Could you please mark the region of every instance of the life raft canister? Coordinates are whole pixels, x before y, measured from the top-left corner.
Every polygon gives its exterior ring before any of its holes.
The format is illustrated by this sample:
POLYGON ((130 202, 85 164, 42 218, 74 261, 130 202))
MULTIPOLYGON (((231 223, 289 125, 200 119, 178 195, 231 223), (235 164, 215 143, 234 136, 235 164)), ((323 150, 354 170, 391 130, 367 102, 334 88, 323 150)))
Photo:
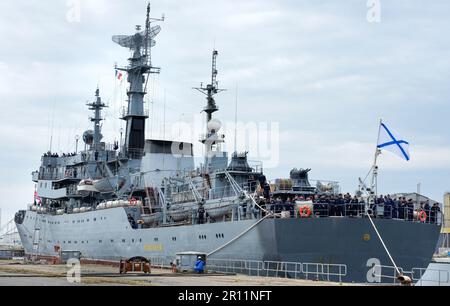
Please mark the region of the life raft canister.
POLYGON ((310 207, 308 206, 303 206, 301 207, 300 207, 299 211, 301 219, 302 218, 309 218, 311 216, 312 212, 310 207))
POLYGON ((426 212, 422 210, 421 212, 420 210, 418 217, 419 215, 419 220, 422 222, 426 222, 427 218, 427 216, 426 212))

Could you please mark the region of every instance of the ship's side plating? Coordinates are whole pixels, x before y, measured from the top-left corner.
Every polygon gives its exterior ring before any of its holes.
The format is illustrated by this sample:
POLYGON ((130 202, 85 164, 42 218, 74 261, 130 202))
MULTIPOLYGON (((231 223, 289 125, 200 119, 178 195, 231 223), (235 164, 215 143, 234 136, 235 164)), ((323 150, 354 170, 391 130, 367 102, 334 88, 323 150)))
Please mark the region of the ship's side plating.
MULTIPOLYGON (((123 207, 106 210, 59 216, 41 215, 35 212, 27 211, 24 216, 23 223, 17 225, 26 253, 33 254, 33 234, 35 226, 39 226, 39 254, 49 256, 57 256, 56 245, 65 250, 80 251, 85 258, 110 260, 118 260, 135 256, 174 258, 177 252, 194 250, 207 253, 220 249, 210 258, 291 262, 341 264, 347 266, 347 274, 342 281, 357 282, 368 282, 367 274, 371 274, 373 262, 390 266, 390 261, 367 218, 327 218, 299 219, 295 218, 281 219, 266 218, 247 232, 250 227, 258 221, 254 219, 197 225, 142 229, 132 229, 127 218, 127 213, 123 207), (240 238, 227 245, 227 243, 243 233, 240 238)), ((413 268, 426 268, 434 252, 441 227, 433 224, 423 224, 398 220, 376 219, 375 223, 392 255, 402 268, 409 271, 413 268)))

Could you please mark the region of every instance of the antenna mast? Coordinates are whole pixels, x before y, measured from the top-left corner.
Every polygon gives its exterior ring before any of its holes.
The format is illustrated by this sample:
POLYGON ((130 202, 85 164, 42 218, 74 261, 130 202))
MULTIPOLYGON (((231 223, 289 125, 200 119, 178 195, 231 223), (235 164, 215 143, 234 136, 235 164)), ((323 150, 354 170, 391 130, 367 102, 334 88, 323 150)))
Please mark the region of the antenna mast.
POLYGON ((150 17, 150 2, 147 6, 146 15, 145 28, 142 32, 140 26, 136 27, 137 32, 133 35, 116 35, 112 37, 113 41, 123 47, 129 48, 133 52, 133 56, 129 60, 129 66, 122 68, 117 68, 115 70, 126 71, 128 76, 129 88, 127 93, 128 97, 128 107, 122 110, 122 119, 126 121, 125 145, 122 149, 129 158, 141 159, 145 141, 145 121, 148 117, 148 112, 144 111, 144 97, 147 93, 147 85, 150 73, 160 73, 160 68, 152 66, 151 59, 151 48, 156 45, 154 38, 158 35, 161 29, 159 25, 151 27, 151 21, 164 21, 164 16, 158 19, 150 17))
POLYGON ((224 89, 220 89, 218 84, 217 77, 218 72, 217 67, 217 61, 218 51, 213 50, 212 57, 212 68, 211 83, 204 88, 202 83, 200 87, 194 88, 207 96, 207 104, 203 111, 207 113, 207 123, 211 121, 213 113, 219 110, 215 102, 214 96, 219 93, 226 90, 224 89))
POLYGON ((206 135, 201 135, 200 142, 205 145, 205 171, 209 172, 212 162, 212 158, 221 156, 226 158, 221 151, 220 146, 224 141, 225 136, 218 133, 221 127, 221 122, 212 120, 212 114, 219 110, 215 102, 214 96, 220 92, 224 91, 226 89, 220 89, 218 85, 217 76, 218 73, 217 68, 217 61, 218 51, 213 50, 212 56, 211 75, 211 83, 204 87, 203 82, 199 88, 193 88, 206 95, 207 104, 203 111, 207 114, 206 131, 206 135))

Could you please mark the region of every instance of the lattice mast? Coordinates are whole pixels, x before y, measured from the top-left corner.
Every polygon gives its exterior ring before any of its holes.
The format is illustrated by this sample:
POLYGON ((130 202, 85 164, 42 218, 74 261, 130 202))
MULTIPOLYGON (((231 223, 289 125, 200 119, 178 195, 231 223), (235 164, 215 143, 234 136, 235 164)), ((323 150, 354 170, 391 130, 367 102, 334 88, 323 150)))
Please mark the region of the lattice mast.
POLYGON ((160 73, 160 68, 153 66, 151 60, 151 49, 156 43, 154 39, 159 33, 161 29, 159 25, 151 27, 152 21, 164 21, 164 16, 158 19, 150 17, 150 2, 147 7, 146 17, 145 30, 141 32, 141 26, 137 25, 135 35, 116 35, 112 37, 112 40, 121 46, 128 48, 133 52, 133 56, 129 60, 129 66, 122 68, 116 67, 116 70, 125 71, 127 74, 127 80, 129 84, 128 94, 128 104, 127 108, 123 110, 122 119, 126 121, 125 139, 123 149, 129 156, 140 157, 139 152, 142 152, 145 142, 145 121, 148 117, 148 113, 144 111, 144 99, 149 75, 153 73, 160 73))
POLYGON ((105 120, 101 117, 101 111, 102 109, 107 107, 102 101, 100 96, 100 92, 98 88, 97 87, 95 94, 96 99, 94 102, 85 104, 90 108, 88 109, 94 111, 94 117, 90 117, 90 121, 94 123, 93 147, 97 153, 100 149, 100 142, 102 138, 101 131, 101 121, 105 120))
POLYGON ((226 89, 220 89, 218 84, 217 77, 218 72, 217 67, 217 61, 218 51, 213 50, 212 56, 211 75, 211 83, 204 87, 202 82, 201 87, 193 88, 206 95, 207 103, 206 107, 202 110, 206 113, 206 134, 200 136, 200 142, 204 144, 205 148, 205 170, 208 172, 212 162, 212 159, 222 153, 219 145, 224 142, 224 136, 218 133, 221 127, 221 123, 217 120, 213 120, 212 115, 213 113, 218 111, 219 109, 216 104, 214 96, 220 92, 224 91, 226 89))
POLYGON ((207 123, 212 120, 212 114, 219 110, 215 102, 214 96, 218 93, 223 91, 226 89, 219 89, 217 78, 218 71, 217 68, 217 61, 218 51, 213 50, 212 59, 211 83, 204 88, 203 82, 200 87, 194 88, 207 96, 207 104, 203 111, 207 113, 207 123))

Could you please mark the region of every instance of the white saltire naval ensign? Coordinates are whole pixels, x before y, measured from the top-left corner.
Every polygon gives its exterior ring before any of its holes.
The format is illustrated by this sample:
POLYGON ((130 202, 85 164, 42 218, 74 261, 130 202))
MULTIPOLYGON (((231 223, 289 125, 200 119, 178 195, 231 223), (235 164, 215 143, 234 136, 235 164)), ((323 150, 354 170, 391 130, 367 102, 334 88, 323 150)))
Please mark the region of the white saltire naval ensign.
POLYGON ((394 134, 392 130, 389 129, 385 123, 381 122, 379 140, 378 138, 378 143, 377 147, 382 150, 385 150, 391 152, 408 161, 410 160, 409 147, 409 143, 401 138, 394 134))

